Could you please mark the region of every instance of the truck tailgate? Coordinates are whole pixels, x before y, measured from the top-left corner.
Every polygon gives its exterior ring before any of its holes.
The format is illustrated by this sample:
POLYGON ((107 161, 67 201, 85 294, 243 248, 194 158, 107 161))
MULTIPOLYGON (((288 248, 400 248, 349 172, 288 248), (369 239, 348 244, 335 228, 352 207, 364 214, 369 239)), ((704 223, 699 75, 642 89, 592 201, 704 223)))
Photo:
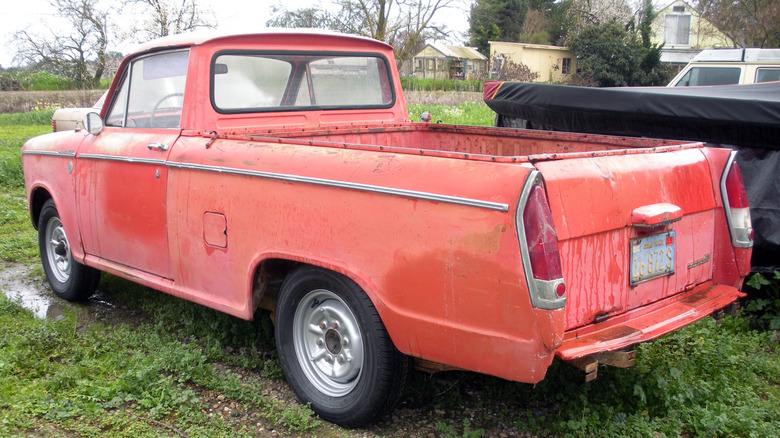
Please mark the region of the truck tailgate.
MULTIPOLYGON (((679 150, 661 152, 621 153, 617 152, 591 156, 538 161, 533 164, 543 173, 560 247, 563 273, 567 286, 567 302, 565 310, 565 328, 567 332, 594 323, 617 330, 629 330, 625 326, 617 324, 618 315, 637 315, 646 313, 663 301, 671 306, 675 296, 683 292, 711 290, 703 285, 712 279, 717 216, 723 213, 717 198, 719 192, 713 188, 713 179, 708 162, 703 152, 696 148, 684 148, 679 150)), ((677 302, 678 312, 684 315, 691 307, 677 302)), ((644 321, 650 327, 661 323, 657 314, 654 320, 644 321)), ((630 336, 636 336, 641 327, 632 327, 630 336)), ((682 317, 688 322, 699 318, 682 317)), ((671 324, 666 332, 678 328, 671 324)))

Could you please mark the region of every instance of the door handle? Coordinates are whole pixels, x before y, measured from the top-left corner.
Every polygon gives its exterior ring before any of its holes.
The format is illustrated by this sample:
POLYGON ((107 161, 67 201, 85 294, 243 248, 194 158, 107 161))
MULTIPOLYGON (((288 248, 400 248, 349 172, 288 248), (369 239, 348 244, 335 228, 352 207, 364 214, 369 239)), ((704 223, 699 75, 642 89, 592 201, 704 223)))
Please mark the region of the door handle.
POLYGON ((155 142, 153 142, 148 144, 148 149, 151 150, 155 149, 159 151, 166 151, 168 150, 168 146, 164 144, 155 142))

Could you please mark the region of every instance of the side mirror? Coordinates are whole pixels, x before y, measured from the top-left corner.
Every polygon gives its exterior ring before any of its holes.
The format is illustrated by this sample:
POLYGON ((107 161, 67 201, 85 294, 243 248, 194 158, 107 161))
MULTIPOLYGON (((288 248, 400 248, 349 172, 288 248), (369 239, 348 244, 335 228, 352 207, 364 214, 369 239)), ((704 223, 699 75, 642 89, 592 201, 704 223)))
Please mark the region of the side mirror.
POLYGON ((88 132, 93 135, 97 135, 101 133, 104 126, 102 120, 97 112, 88 112, 85 116, 82 122, 84 129, 88 132))

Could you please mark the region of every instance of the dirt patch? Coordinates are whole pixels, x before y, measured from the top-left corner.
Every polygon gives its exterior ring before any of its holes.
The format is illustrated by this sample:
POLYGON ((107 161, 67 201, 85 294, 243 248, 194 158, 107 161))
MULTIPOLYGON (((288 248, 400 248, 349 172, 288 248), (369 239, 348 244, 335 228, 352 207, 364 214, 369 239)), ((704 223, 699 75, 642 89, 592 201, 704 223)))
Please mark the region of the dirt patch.
POLYGON ((98 100, 105 90, 59 90, 55 91, 6 91, 0 92, 0 113, 17 113, 35 110, 75 107, 90 107, 98 100))

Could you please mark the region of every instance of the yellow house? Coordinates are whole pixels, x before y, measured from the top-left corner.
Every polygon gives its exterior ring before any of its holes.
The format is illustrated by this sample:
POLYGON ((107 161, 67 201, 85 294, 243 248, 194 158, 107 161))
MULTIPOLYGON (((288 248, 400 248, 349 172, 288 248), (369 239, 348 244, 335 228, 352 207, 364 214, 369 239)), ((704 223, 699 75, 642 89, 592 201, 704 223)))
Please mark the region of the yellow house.
POLYGON ((662 49, 661 61, 674 64, 686 64, 691 58, 704 49, 733 47, 732 41, 707 20, 701 17, 697 11, 684 0, 675 0, 660 10, 656 19, 653 23, 652 43, 665 45, 662 49))
POLYGON ((495 76, 502 67, 505 61, 510 61, 516 64, 524 64, 533 72, 539 76, 532 81, 537 82, 547 82, 554 83, 567 81, 576 70, 576 58, 569 48, 564 47, 534 44, 490 41, 491 65, 491 76, 495 76))

